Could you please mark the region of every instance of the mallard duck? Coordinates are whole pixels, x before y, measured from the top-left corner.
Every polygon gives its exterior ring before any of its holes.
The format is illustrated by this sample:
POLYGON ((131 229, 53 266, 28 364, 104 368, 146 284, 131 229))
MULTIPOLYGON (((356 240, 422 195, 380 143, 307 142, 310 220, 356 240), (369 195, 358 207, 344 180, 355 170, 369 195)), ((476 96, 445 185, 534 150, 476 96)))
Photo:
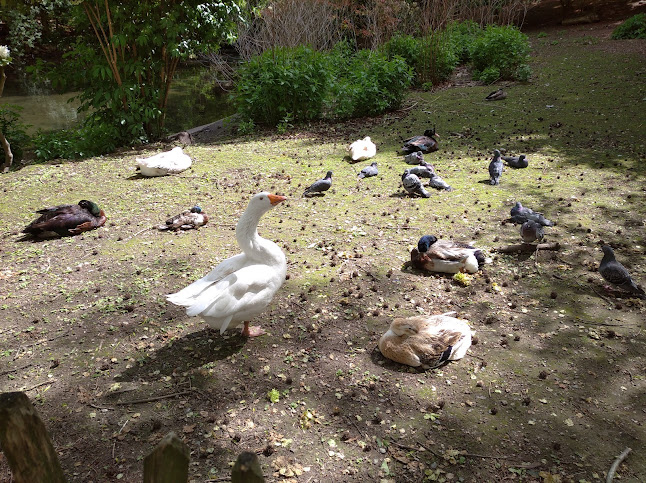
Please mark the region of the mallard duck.
POLYGON ((71 236, 103 226, 106 222, 107 218, 103 210, 99 208, 97 204, 91 201, 85 200, 81 200, 77 205, 61 205, 43 209, 36 211, 42 215, 25 227, 22 232, 37 238, 42 238, 71 236))
POLYGON ((485 98, 485 100, 491 101, 496 100, 502 100, 506 98, 507 97, 507 93, 501 88, 498 89, 488 94, 485 98))
POLYGON ((430 153, 438 150, 438 142, 436 138, 440 138, 439 137, 434 128, 425 131, 423 135, 419 136, 415 136, 409 139, 405 140, 402 149, 403 153, 410 153, 416 151, 420 151, 423 153, 430 153))
POLYGON ((490 163, 488 168, 490 176, 490 185, 498 185, 503 171, 503 164, 501 158, 501 154, 499 150, 495 149, 493 153, 494 157, 490 163))
POLYGON ((376 146, 374 142, 372 142, 370 137, 366 136, 365 138, 356 141, 351 144, 348 149, 350 156, 353 161, 358 161, 368 159, 374 157, 376 154, 376 146))
POLYGON ((628 271, 621 263, 616 260, 613 249, 608 245, 603 245, 602 248, 604 255, 600 263, 598 270, 600 274, 605 280, 623 290, 636 295, 641 298, 646 298, 646 294, 643 289, 638 286, 633 280, 628 271))
POLYGON ((264 334, 263 330, 258 327, 249 327, 249 320, 263 312, 285 279, 287 267, 284 253, 275 243, 259 236, 257 232, 257 226, 262 215, 286 199, 282 196, 261 192, 252 197, 247 208, 236 225, 236 238, 242 252, 223 261, 208 274, 176 293, 168 295, 167 299, 174 304, 187 307, 187 316, 201 316, 210 327, 220 330, 221 335, 230 327, 235 327, 244 324, 242 334, 249 337, 264 334))
POLYGON ((425 235, 420 238, 417 246, 411 250, 411 264, 418 269, 428 271, 446 273, 456 273, 461 272, 476 273, 480 266, 485 263, 485 258, 482 251, 468 244, 464 243, 447 240, 438 240, 434 235, 425 235))
POLYGON ((312 184, 304 191, 303 196, 310 197, 314 195, 318 195, 326 191, 331 187, 332 183, 332 171, 328 171, 323 179, 318 180, 312 184))
POLYGON ((176 230, 180 229, 185 230, 197 228, 206 224, 209 218, 204 212, 203 214, 201 207, 196 205, 189 210, 187 210, 166 220, 165 225, 158 226, 159 231, 170 230, 176 230))
POLYGON ((394 319, 387 332, 383 334, 378 343, 379 350, 385 357, 394 361, 414 367, 421 367, 427 369, 437 367, 448 361, 462 359, 471 345, 472 333, 467 321, 444 315, 420 316, 394 319))
POLYGON ((191 167, 192 161, 190 157, 184 153, 182 147, 178 146, 169 151, 160 153, 147 158, 136 158, 137 166, 143 176, 153 177, 179 173, 191 167))

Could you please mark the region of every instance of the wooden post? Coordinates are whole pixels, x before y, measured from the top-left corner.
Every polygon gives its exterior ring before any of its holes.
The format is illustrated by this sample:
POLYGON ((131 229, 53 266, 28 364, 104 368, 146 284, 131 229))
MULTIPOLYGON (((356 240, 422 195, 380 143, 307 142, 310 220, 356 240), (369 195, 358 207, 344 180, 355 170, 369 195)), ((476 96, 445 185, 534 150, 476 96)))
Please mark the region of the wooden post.
POLYGON ((144 483, 184 483, 188 481, 189 451, 189 447, 179 439, 174 432, 169 432, 155 448, 152 452, 147 455, 144 460, 144 483))
POLYGON ((9 464, 16 483, 65 483, 65 479, 56 453, 43 423, 26 395, 22 392, 0 393, 0 444, 9 464))

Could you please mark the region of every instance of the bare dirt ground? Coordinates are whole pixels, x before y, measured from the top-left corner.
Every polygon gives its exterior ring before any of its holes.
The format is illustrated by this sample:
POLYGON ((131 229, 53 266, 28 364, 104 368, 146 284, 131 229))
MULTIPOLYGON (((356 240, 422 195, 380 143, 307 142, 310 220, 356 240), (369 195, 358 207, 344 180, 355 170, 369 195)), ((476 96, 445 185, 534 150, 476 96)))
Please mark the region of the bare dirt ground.
MULTIPOLYGON (((243 449, 258 452, 268 482, 369 481, 400 482, 443 481, 601 482, 615 457, 627 446, 634 450, 617 471, 617 481, 646 481, 646 346, 644 301, 605 291, 597 271, 600 240, 610 242, 638 281, 645 282, 646 210, 644 115, 636 106, 643 101, 644 41, 615 44, 607 39, 612 27, 604 23, 550 29, 532 34, 535 76, 530 85, 511 86, 509 99, 494 105, 482 102, 487 86, 449 88, 433 93, 413 93, 401 112, 337 125, 315 125, 280 136, 214 139, 186 148, 196 163, 190 172, 174 178, 142 179, 133 174, 135 152, 77 162, 26 166, 0 179, 4 226, 0 239, 0 390, 27 392, 49 430, 69 482, 141 482, 142 458, 169 432, 174 430, 191 449, 191 481, 227 481, 232 461, 243 449), (214 332, 163 299, 237 251, 232 230, 251 193, 266 189, 288 195, 291 199, 263 219, 260 234, 279 242, 289 260, 288 279, 268 311, 257 320, 270 334, 250 340, 214 332), (394 316, 452 311, 470 321, 477 337, 465 360, 429 372, 414 370, 383 359, 375 344, 394 316), (464 287, 447 276, 418 273, 404 267, 410 247, 426 232, 463 240, 474 239, 494 259, 464 287), (395 150, 403 138, 437 120, 443 148, 430 159, 456 190, 413 201, 395 187, 404 165, 395 150), (33 217, 31 210, 84 197, 99 200, 110 216, 106 227, 74 238, 35 243, 19 241, 19 230, 33 217), (547 237, 564 245, 561 251, 516 257, 497 253, 495 247, 518 242, 517 227, 502 222, 518 197, 558 221, 547 237), (369 131, 377 141, 381 178, 355 182, 357 168, 343 159, 344 145, 369 131), (531 153, 527 170, 506 171, 499 190, 483 184, 490 147, 504 143, 510 149, 531 153), (172 234, 148 229, 198 199, 212 220, 200 231, 172 234), (323 198, 299 199, 304 186, 329 168, 335 169, 335 185, 323 198), (615 67, 596 68, 597 52, 614 55, 615 67), (583 93, 578 87, 582 71, 591 79, 583 93), (627 82, 617 95, 617 79, 627 82)), ((12 481, 4 456, 0 454, 0 481, 12 481)))

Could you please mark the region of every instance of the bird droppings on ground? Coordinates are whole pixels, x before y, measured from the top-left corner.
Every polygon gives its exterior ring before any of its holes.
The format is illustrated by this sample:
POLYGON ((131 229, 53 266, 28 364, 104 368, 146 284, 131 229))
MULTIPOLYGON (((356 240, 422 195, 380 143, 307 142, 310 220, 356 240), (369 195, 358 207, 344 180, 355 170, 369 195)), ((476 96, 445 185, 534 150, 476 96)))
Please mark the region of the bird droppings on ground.
MULTIPOLYGON (((241 451, 256 452, 267 481, 592 481, 602 481, 616 456, 629 446, 634 450, 617 468, 616 481, 646 480, 644 413, 646 402, 644 300, 607 290, 597 269, 602 258, 600 241, 609 244, 637 283, 646 284, 643 122, 642 102, 643 52, 602 50, 612 41, 596 37, 598 25, 533 33, 532 83, 509 86, 506 100, 484 102, 491 85, 411 93, 402 111, 345 123, 308 125, 280 137, 272 132, 185 147, 194 165, 180 175, 155 178, 132 177, 134 159, 158 152, 158 148, 79 161, 29 165, 0 177, 3 229, 0 239, 0 374, 3 391, 25 390, 46 424, 69 482, 141 481, 142 459, 171 429, 191 448, 191 481, 224 480, 241 451), (265 189, 289 199, 261 220, 258 232, 279 244, 288 259, 287 279, 257 323, 268 333, 250 340, 233 333, 222 336, 164 299, 239 251, 234 228, 252 195, 265 189), (383 358, 376 345, 394 318, 453 312, 477 331, 468 352, 459 362, 425 372, 383 358), (109 215, 104 227, 72 237, 37 242, 19 241, 20 231, 33 217, 32 208, 74 202, 92 199, 109 215), (458 242, 473 242, 491 259, 465 283, 448 274, 426 274, 404 266, 420 237, 427 233, 458 242), (453 187, 452 192, 431 190, 426 200, 404 194, 402 141, 430 127, 440 134, 439 150, 424 156, 453 187), (519 225, 504 222, 518 199, 556 223, 544 235, 563 246, 557 251, 508 254, 493 252, 495 246, 519 243, 519 225), (368 133, 378 145, 379 176, 357 183, 358 167, 348 163, 346 145, 368 133), (209 214, 209 223, 196 230, 161 232, 149 228, 197 203, 209 214), (525 169, 506 169, 499 186, 488 186, 488 165, 494 148, 527 155, 531 162, 525 169), (332 168, 335 182, 322 197, 302 198, 303 190, 332 168), (612 55, 612 75, 601 69, 612 55), (596 38, 592 45, 580 41, 584 36, 596 38)), ((0 459, 0 480, 9 481, 7 463, 0 459)))

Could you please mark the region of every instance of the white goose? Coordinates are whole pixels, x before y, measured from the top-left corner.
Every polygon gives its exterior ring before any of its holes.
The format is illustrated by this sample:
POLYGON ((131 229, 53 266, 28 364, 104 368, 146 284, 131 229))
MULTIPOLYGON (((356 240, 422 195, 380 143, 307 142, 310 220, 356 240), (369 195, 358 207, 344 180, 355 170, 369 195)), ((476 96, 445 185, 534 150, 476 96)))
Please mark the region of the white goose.
POLYGON ((366 136, 365 138, 358 140, 354 142, 349 146, 348 150, 353 161, 358 161, 368 159, 374 157, 376 154, 376 145, 372 142, 370 137, 366 136))
POLYGON ((257 226, 262 215, 287 198, 265 192, 261 192, 252 197, 247 208, 237 223, 236 238, 242 253, 226 259, 208 274, 180 291, 167 296, 168 300, 174 304, 187 307, 187 315, 192 316, 200 315, 211 328, 220 329, 221 335, 230 327, 235 327, 244 322, 242 334, 246 336, 257 336, 265 332, 258 327, 249 327, 249 320, 263 312, 285 279, 287 267, 284 253, 275 243, 259 236, 257 232, 257 226))
POLYGON ((156 176, 164 176, 170 174, 177 174, 191 167, 192 161, 190 157, 184 153, 181 147, 177 146, 170 151, 159 153, 153 156, 146 158, 136 158, 137 166, 143 176, 153 177, 156 176))
POLYGON ((447 361, 457 360, 463 358, 470 346, 472 338, 471 331, 467 321, 443 314, 428 316, 415 316, 407 318, 398 318, 393 320, 388 331, 381 336, 378 346, 384 357, 403 364, 426 369, 437 367, 447 361))

